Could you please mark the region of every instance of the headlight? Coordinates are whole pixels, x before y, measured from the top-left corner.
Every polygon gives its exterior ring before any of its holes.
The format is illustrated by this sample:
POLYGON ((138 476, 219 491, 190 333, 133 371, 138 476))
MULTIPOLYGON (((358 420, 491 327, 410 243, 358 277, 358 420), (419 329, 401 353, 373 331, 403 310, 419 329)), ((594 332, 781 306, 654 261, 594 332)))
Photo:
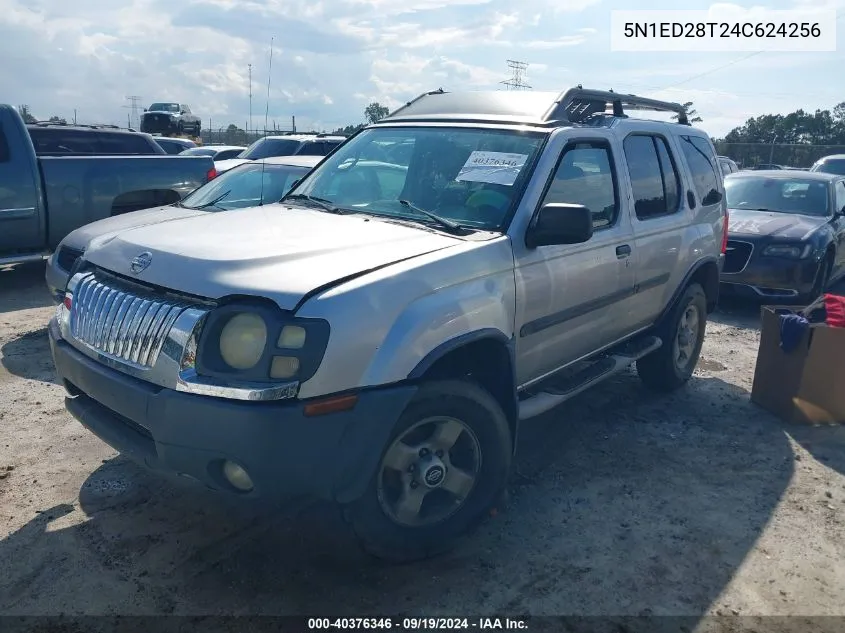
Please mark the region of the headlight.
POLYGON ((306 381, 317 371, 327 347, 330 330, 328 322, 320 319, 298 318, 266 303, 255 301, 248 304, 231 304, 214 309, 208 315, 200 331, 196 351, 195 371, 199 374, 224 380, 248 382, 306 381))
POLYGON ((805 257, 810 253, 812 246, 808 244, 804 246, 786 245, 771 245, 766 247, 763 251, 764 256, 791 258, 799 259, 805 257))
POLYGON ((248 313, 240 313, 230 319, 223 328, 220 335, 219 344, 220 354, 225 363, 234 369, 245 370, 252 368, 261 360, 266 346, 267 338, 267 327, 262 317, 248 313))

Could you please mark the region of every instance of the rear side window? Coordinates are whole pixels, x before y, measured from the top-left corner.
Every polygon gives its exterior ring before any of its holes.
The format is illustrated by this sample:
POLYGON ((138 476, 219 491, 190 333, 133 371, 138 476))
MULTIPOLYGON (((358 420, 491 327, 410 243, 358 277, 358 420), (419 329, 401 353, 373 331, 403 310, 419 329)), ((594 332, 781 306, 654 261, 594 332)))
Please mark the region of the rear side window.
POLYGON ((680 209, 680 181, 675 163, 665 139, 657 135, 628 135, 623 144, 630 177, 636 216, 640 221, 675 213, 680 209))
POLYGON ((699 200, 704 207, 717 203, 719 196, 718 179, 715 166, 715 156, 709 144, 703 138, 685 135, 680 137, 680 143, 691 172, 694 186, 699 200))
POLYGON ((153 149, 144 137, 139 136, 132 134, 115 134, 104 133, 99 134, 102 151, 109 154, 151 154, 155 153, 153 149))
POLYGON ((559 203, 582 204, 592 212, 594 230, 599 230, 614 225, 618 215, 618 203, 615 173, 612 168, 613 160, 609 146, 604 141, 592 141, 588 142, 576 142, 565 149, 542 204, 559 203))
POLYGON ((845 175, 845 159, 830 159, 822 162, 818 163, 814 170, 819 172, 840 175, 845 175))
POLYGON ((96 134, 53 127, 55 128, 28 128, 37 154, 97 154, 103 152, 97 143, 96 134))
POLYGON ((304 143, 301 149, 298 153, 298 155, 323 156, 327 153, 325 143, 321 141, 317 141, 313 142, 308 142, 304 143))

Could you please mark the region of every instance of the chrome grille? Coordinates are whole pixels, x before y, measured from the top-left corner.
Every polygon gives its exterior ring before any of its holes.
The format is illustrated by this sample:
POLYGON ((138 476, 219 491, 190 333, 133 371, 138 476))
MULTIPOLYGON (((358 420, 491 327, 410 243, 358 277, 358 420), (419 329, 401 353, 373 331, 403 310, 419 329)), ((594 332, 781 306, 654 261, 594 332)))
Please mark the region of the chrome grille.
POLYGON ((70 314, 70 331, 73 338, 108 356, 143 367, 153 367, 171 328, 177 318, 192 305, 168 299, 164 300, 161 296, 137 291, 112 280, 98 279, 93 272, 80 278, 74 290, 70 314))

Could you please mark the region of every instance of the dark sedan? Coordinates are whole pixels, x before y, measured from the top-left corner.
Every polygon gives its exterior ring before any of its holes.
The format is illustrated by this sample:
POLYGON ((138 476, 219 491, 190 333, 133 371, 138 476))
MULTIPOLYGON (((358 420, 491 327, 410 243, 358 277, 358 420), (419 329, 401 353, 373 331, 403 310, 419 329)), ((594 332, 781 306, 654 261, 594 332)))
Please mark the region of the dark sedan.
POLYGON ((830 282, 842 276, 845 268, 845 176, 793 170, 738 172, 725 177, 725 188, 730 217, 726 257, 721 278, 724 294, 736 293, 773 300, 795 298, 807 301, 814 299, 824 291, 830 282))

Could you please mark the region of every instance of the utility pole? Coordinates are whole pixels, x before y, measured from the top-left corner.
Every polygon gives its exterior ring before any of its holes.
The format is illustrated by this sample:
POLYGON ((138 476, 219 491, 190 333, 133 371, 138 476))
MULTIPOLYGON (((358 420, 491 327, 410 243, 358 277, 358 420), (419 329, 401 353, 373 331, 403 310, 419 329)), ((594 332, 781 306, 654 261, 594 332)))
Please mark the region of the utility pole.
POLYGON ((250 130, 253 124, 252 121, 252 63, 248 64, 249 76, 249 120, 248 131, 250 130))
POLYGON ((512 60, 507 60, 507 64, 512 72, 511 78, 507 80, 500 82, 508 87, 509 90, 532 89, 529 85, 523 81, 524 77, 524 73, 528 66, 528 64, 524 62, 512 60))
POLYGON ((75 126, 77 123, 77 110, 78 109, 74 108, 74 111, 73 120, 75 126))
POLYGON ((295 133, 296 131, 295 115, 292 115, 292 132, 295 133))

